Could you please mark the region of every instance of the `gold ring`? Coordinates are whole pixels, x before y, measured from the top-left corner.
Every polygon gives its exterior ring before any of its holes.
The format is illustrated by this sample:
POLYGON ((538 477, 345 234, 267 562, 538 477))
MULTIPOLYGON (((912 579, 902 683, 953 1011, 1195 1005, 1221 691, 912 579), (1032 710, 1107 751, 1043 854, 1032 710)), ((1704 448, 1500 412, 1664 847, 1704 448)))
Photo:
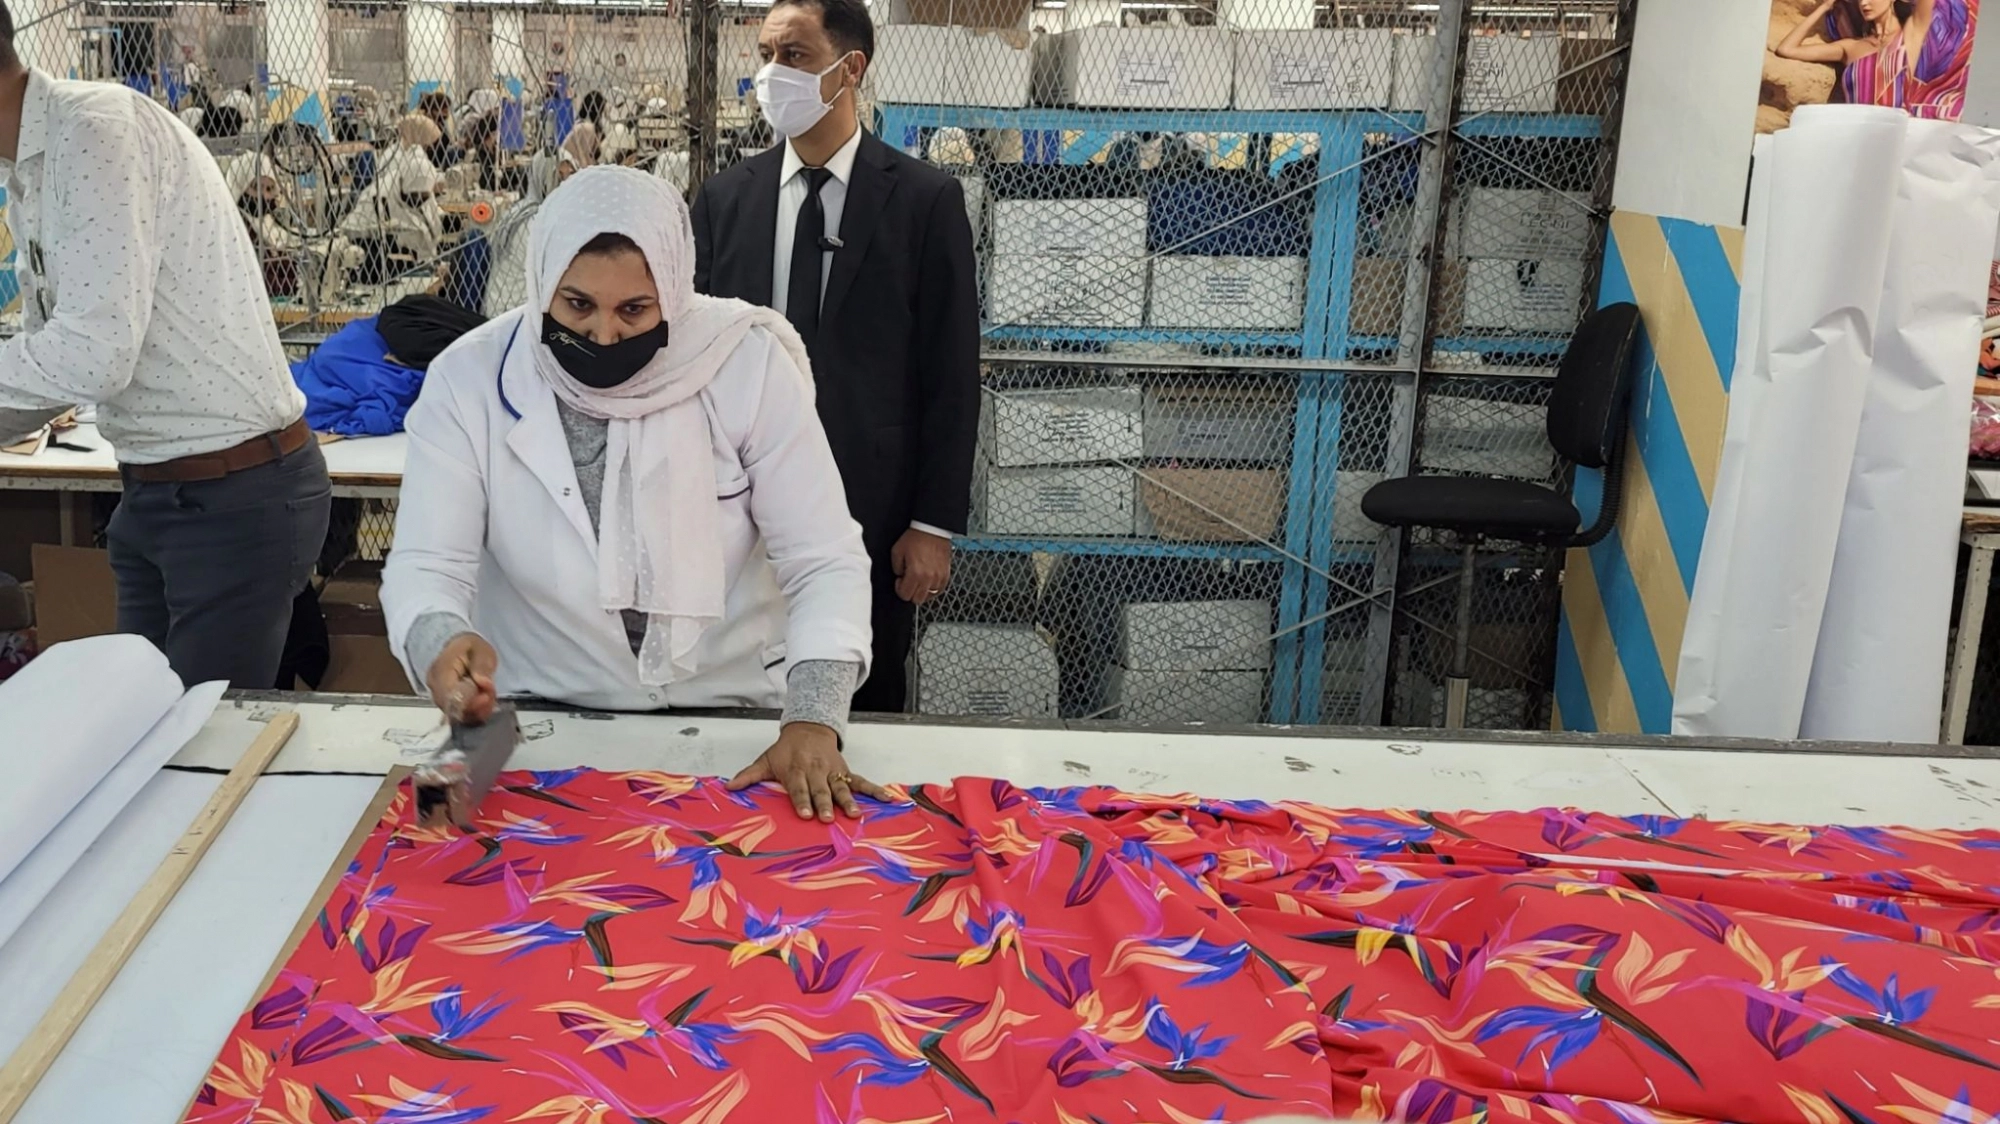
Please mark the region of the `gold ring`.
POLYGON ((848 785, 853 779, 850 774, 844 773, 830 775, 828 778, 830 784, 848 785))

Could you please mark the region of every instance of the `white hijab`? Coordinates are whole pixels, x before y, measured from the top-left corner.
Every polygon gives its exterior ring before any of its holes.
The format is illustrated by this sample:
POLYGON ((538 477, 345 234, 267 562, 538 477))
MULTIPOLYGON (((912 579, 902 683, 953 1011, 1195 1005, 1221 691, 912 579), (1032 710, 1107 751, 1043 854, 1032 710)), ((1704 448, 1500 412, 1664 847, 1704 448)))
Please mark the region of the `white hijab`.
POLYGON ((694 243, 687 206, 679 193, 657 178, 622 166, 599 166, 581 170, 549 194, 531 221, 527 259, 527 304, 521 312, 534 341, 529 349, 535 369, 563 403, 586 415, 609 420, 599 531, 598 580, 600 603, 608 611, 637 610, 649 616, 638 659, 639 679, 648 686, 664 685, 696 672, 692 654, 706 628, 722 620, 727 590, 708 416, 698 397, 755 327, 767 330, 783 345, 810 394, 810 367, 804 345, 786 319, 773 311, 738 301, 697 296, 693 289, 694 243), (571 378, 540 339, 541 320, 564 273, 583 246, 605 232, 624 235, 638 245, 646 258, 669 329, 669 344, 631 380, 607 391, 590 388, 571 378))

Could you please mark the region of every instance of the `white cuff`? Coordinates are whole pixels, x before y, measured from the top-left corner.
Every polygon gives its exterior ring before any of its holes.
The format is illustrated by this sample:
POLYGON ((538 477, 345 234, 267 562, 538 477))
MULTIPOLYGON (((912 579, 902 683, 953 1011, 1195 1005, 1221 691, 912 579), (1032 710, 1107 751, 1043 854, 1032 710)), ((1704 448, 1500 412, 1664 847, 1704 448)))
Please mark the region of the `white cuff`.
POLYGON ((949 542, 955 539, 954 534, 931 525, 913 520, 910 525, 910 529, 918 531, 941 538, 949 542))

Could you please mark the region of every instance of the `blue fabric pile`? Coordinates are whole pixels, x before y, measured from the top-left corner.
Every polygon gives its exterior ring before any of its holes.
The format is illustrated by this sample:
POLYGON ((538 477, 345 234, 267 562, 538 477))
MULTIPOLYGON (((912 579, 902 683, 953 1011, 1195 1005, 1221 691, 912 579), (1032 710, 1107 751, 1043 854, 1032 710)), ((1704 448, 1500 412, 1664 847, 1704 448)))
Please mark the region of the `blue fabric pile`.
POLYGON ((402 431, 405 416, 421 389, 425 371, 396 362, 373 317, 350 323, 321 344, 308 358, 292 364, 292 375, 307 399, 305 418, 313 430, 351 437, 387 435, 402 431))

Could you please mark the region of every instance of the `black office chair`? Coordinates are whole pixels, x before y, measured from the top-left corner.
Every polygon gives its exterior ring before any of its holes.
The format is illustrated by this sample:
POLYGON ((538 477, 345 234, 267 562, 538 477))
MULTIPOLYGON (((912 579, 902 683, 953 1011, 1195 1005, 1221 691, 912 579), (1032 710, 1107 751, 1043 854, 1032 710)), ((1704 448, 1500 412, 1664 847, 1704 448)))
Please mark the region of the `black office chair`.
POLYGON ((1591 314, 1575 332, 1558 369, 1547 411, 1547 436, 1557 452, 1578 466, 1604 470, 1603 498, 1594 524, 1581 528, 1582 516, 1569 497, 1542 485, 1513 479, 1415 475, 1381 483, 1364 494, 1361 511, 1374 522, 1397 528, 1426 527, 1450 531, 1457 537, 1462 554, 1455 622, 1456 635, 1447 682, 1446 728, 1464 727, 1469 683, 1471 612, 1477 544, 1488 537, 1564 548, 1592 546, 1610 534, 1618 517, 1633 377, 1632 361, 1641 320, 1638 308, 1629 302, 1606 306, 1591 314))

